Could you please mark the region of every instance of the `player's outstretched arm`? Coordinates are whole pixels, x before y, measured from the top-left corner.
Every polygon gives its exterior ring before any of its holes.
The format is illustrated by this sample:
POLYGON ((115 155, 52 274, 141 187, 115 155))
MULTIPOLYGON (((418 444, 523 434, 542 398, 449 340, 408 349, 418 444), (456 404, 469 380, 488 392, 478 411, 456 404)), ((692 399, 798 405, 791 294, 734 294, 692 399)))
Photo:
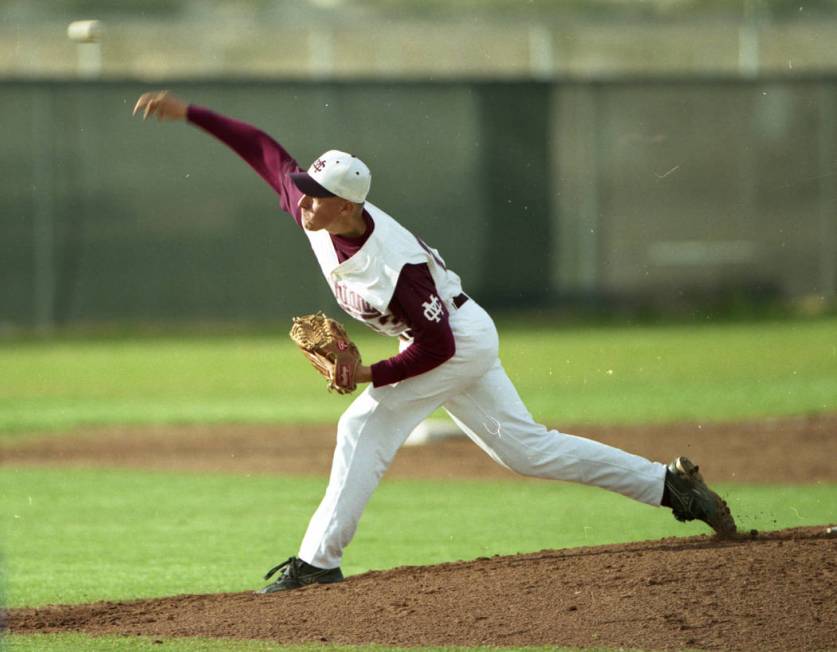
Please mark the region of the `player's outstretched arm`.
POLYGON ((215 113, 208 109, 189 104, 164 90, 145 93, 138 99, 133 110, 134 116, 141 112, 144 120, 153 115, 162 121, 186 121, 210 134, 231 148, 249 164, 279 195, 281 209, 294 216, 295 220, 300 224, 298 201, 301 194, 290 179, 289 174, 300 170, 299 165, 281 146, 266 133, 249 124, 215 113))
POLYGON ((155 116, 161 121, 167 121, 186 120, 187 114, 188 104, 165 90, 148 92, 140 96, 133 109, 133 116, 142 111, 144 121, 151 116, 155 116))

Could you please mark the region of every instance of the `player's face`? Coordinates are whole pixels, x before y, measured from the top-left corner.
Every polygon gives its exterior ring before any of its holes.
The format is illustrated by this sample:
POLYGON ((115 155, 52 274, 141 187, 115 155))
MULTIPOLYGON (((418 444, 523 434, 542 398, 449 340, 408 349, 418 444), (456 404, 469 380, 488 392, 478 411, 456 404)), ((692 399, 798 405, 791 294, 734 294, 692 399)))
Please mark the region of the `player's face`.
POLYGON ((344 211, 346 201, 338 197, 314 197, 307 195, 303 195, 300 199, 298 203, 300 209, 303 227, 307 230, 312 231, 316 231, 327 228, 340 218, 344 211))

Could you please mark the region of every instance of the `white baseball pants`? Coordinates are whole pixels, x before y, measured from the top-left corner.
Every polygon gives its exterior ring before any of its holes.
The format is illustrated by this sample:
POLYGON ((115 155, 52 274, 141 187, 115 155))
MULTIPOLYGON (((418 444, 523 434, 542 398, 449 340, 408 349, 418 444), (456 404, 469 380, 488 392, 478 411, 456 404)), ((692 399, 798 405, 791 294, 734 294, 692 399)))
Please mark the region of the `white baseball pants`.
POLYGON ((498 359, 498 335, 491 317, 472 299, 450 313, 450 321, 456 343, 455 357, 429 372, 391 385, 375 388, 369 385, 339 419, 336 448, 327 490, 306 531, 298 556, 304 561, 320 568, 337 568, 341 563, 343 551, 352 539, 365 506, 396 453, 413 429, 436 409, 442 405, 465 434, 498 463, 520 474, 558 480, 573 481, 614 491, 651 505, 661 505, 666 466, 588 439, 549 430, 534 421, 498 359))

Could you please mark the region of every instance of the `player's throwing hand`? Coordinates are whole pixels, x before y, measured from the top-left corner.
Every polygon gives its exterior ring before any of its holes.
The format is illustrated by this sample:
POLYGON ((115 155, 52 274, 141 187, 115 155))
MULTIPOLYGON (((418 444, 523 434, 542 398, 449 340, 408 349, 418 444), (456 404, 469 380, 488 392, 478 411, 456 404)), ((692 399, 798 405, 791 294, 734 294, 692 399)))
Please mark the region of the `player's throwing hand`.
POLYGON ((161 121, 165 121, 182 120, 186 118, 188 105, 184 102, 167 91, 156 91, 145 93, 140 96, 133 109, 133 116, 142 111, 144 120, 151 116, 155 116, 161 121))

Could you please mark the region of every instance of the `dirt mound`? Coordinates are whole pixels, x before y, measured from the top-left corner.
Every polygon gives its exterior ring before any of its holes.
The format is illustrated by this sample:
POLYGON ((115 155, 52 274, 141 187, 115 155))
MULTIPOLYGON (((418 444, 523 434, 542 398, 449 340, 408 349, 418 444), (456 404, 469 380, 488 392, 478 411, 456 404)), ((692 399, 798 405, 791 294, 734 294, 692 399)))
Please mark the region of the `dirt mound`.
MULTIPOLYGON (((75 433, 60 437, 50 436, 0 444, 0 463, 17 466, 123 467, 183 471, 207 471, 328 475, 335 439, 335 427, 319 427, 218 425, 214 426, 158 426, 109 428, 75 433)), ((614 425, 562 427, 566 432, 589 437, 652 459, 667 461, 684 454, 700 464, 708 481, 813 483, 818 482, 837 482, 837 467, 831 461, 837 457, 837 413, 745 422, 664 424, 621 426, 614 425)), ((445 478, 520 478, 491 461, 479 448, 463 437, 400 450, 386 477, 445 478)))
POLYGON ((681 649, 787 651, 837 649, 837 539, 821 527, 788 530, 749 536, 737 541, 719 541, 708 536, 560 550, 423 567, 406 567, 351 577, 339 585, 307 587, 290 593, 261 596, 250 593, 181 596, 124 603, 101 602, 96 604, 9 610, 6 617, 10 631, 18 633, 79 631, 101 635, 192 636, 269 640, 286 644, 316 642, 336 644, 429 645, 552 645, 622 647, 656 650, 681 649))

